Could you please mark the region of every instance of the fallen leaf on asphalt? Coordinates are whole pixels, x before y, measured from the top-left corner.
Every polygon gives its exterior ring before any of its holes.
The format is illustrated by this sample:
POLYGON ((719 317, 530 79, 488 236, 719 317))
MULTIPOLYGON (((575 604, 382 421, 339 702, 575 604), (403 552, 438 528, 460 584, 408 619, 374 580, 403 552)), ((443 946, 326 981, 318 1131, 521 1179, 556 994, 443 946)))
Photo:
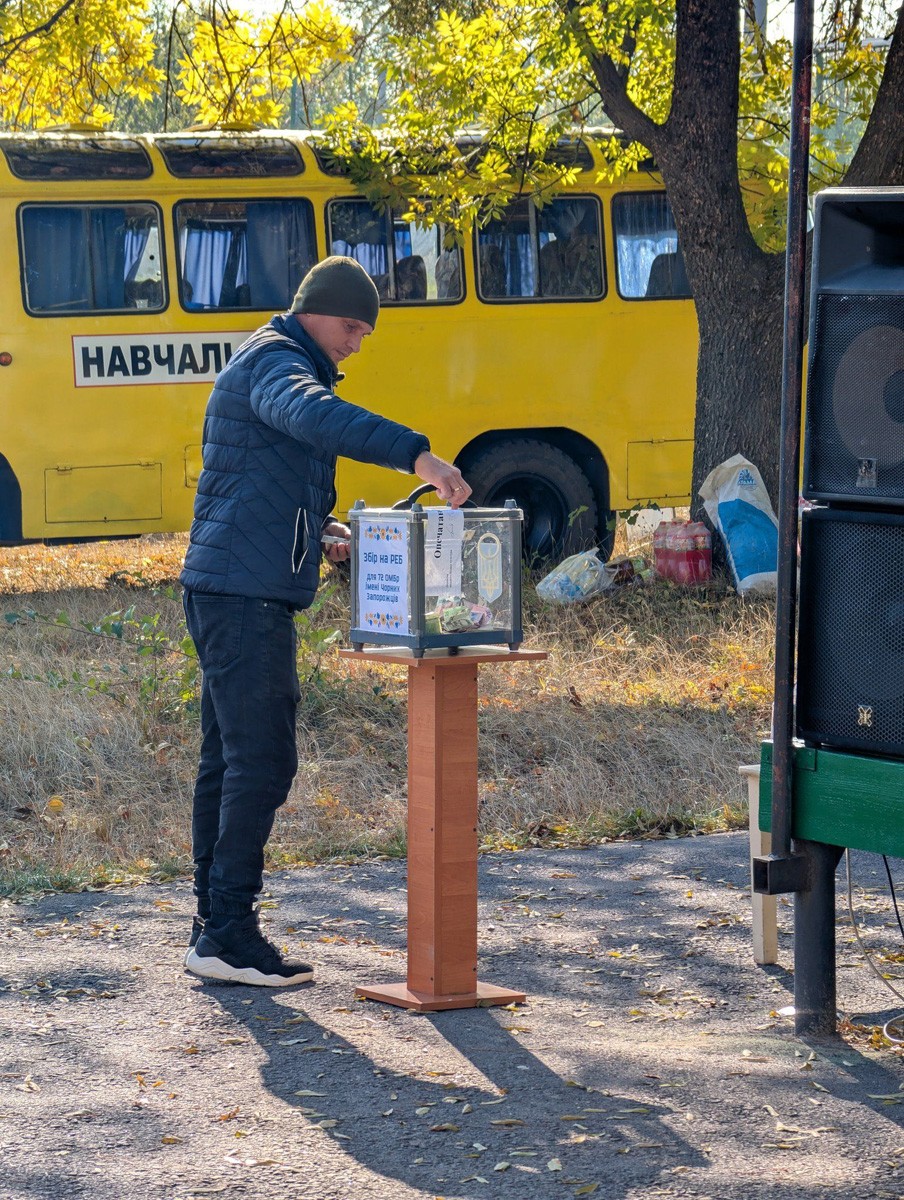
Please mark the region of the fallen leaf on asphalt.
POLYGON ((233 1165, 245 1167, 254 1167, 272 1165, 281 1165, 278 1160, 270 1159, 241 1158, 236 1155, 227 1155, 224 1160, 233 1165))
POLYGON ((597 1191, 599 1186, 598 1183, 593 1183, 578 1188, 574 1193, 575 1196, 583 1196, 590 1195, 597 1191))
POLYGON ((519 1119, 509 1118, 505 1119, 498 1119, 489 1121, 491 1125, 505 1127, 524 1126, 525 1122, 519 1119))
POLYGON ((306 1089, 302 1089, 294 1092, 294 1095, 302 1097, 310 1097, 325 1098, 326 1094, 306 1089))
POLYGON ((460 1126, 452 1123, 442 1123, 430 1127, 430 1132, 460 1132, 460 1126))
POLYGON ((496 1172, 501 1172, 510 1169, 511 1164, 507 1162, 503 1161, 496 1164, 493 1169, 496 1172))
POLYGON ((163 1135, 161 1138, 161 1144, 181 1144, 184 1140, 183 1138, 173 1135, 163 1135))
POLYGON ((562 1164, 558 1158, 553 1158, 547 1162, 547 1170, 553 1172, 562 1171, 562 1164))

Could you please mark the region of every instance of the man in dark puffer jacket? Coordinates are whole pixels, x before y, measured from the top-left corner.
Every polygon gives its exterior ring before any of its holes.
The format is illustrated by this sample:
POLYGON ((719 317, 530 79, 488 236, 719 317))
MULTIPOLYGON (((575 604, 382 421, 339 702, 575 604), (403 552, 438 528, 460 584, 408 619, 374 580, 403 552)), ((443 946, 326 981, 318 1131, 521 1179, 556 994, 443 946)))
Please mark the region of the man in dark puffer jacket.
POLYGON ((192 832, 198 909, 184 966, 207 978, 275 987, 303 982, 314 977, 310 964, 286 961, 260 931, 254 903, 262 884, 264 849, 278 807, 284 803, 296 771, 295 717, 299 697, 293 612, 309 606, 317 590, 321 549, 335 562, 348 558, 349 530, 333 518, 335 461, 339 455, 418 475, 458 508, 471 492, 457 468, 432 455, 427 437, 338 398, 332 391, 341 377, 336 367, 374 330, 379 310, 378 292, 367 273, 351 258, 332 257, 315 266, 304 278, 289 313, 275 317, 245 341, 217 378, 205 413, 203 463, 182 579, 187 626, 197 648, 202 671, 200 764, 194 791, 192 832), (339 539, 324 546, 323 535, 339 539))

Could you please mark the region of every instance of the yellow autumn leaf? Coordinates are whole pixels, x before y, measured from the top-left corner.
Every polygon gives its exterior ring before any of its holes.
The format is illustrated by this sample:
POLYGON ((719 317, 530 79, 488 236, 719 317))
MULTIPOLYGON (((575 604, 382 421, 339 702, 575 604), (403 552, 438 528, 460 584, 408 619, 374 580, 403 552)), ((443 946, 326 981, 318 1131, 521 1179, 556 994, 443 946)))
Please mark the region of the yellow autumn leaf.
POLYGON ((65 804, 61 796, 55 795, 49 798, 46 803, 46 807, 49 811, 56 812, 64 811, 65 804))

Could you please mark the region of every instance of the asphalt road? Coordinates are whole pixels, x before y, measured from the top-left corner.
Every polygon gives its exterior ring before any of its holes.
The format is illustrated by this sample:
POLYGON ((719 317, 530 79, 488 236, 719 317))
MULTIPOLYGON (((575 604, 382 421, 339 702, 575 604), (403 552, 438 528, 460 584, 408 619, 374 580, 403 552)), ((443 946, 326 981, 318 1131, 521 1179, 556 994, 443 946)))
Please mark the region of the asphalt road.
MULTIPOLYGON (((481 858, 481 979, 527 992, 528 1002, 516 1010, 485 1008, 425 1016, 353 998, 354 984, 404 979, 405 911, 404 862, 299 870, 270 877, 270 936, 317 963, 317 983, 278 992, 200 983, 180 968, 192 904, 187 883, 49 897, 0 909, 2 1058, 0 1074, 0 1196, 5 1200, 186 1200, 219 1195, 240 1200, 507 1200, 681 1198, 801 1200, 904 1196, 904 1064, 896 1051, 874 1048, 866 1031, 818 1046, 794 1038, 792 1020, 778 1011, 792 1002, 790 907, 781 906, 779 965, 760 968, 752 962, 745 835, 610 844, 582 851, 534 851, 481 858)), ((839 875, 839 1007, 866 1030, 904 1009, 869 969, 852 937, 839 875)), ((881 859, 855 858, 855 901, 869 947, 904 952, 886 889, 881 859)))

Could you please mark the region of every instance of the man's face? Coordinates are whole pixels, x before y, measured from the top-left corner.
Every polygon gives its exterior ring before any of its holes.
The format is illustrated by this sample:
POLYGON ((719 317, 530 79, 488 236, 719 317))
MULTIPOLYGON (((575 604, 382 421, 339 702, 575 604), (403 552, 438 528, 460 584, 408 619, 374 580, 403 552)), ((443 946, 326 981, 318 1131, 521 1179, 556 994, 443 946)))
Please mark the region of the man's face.
POLYGON ((326 353, 333 363, 337 365, 346 358, 360 350, 363 339, 373 332, 373 327, 367 323, 356 319, 309 313, 297 313, 297 318, 302 326, 326 353))

